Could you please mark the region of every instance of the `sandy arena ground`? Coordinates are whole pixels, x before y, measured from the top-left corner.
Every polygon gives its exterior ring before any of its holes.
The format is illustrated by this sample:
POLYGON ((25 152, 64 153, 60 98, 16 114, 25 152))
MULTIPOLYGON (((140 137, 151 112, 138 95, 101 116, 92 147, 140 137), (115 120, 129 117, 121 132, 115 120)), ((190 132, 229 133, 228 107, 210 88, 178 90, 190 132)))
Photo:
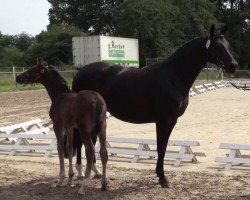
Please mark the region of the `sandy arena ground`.
MULTIPOLYGON (((214 161, 216 156, 224 156, 227 151, 219 149, 219 144, 223 142, 240 143, 250 144, 249 123, 250 125, 250 92, 237 90, 232 88, 223 88, 190 98, 190 103, 184 115, 179 120, 173 131, 170 139, 185 140, 195 140, 199 141, 201 146, 193 148, 194 151, 206 153, 206 157, 198 157, 198 163, 183 162, 180 167, 173 167, 173 160, 169 160, 165 161, 165 171, 168 176, 171 183, 171 189, 163 189, 157 184, 158 180, 154 172, 156 159, 144 159, 137 163, 130 163, 131 158, 121 157, 109 157, 108 169, 109 192, 100 192, 100 181, 97 179, 93 179, 92 183, 85 196, 78 196, 77 192, 80 186, 76 180, 75 186, 71 187, 66 186, 57 188, 51 187, 54 183, 57 177, 59 170, 58 160, 57 155, 47 159, 35 154, 19 154, 13 157, 7 156, 6 153, 0 153, 0 200, 25 199, 53 200, 62 199, 129 199, 133 200, 142 199, 198 199, 233 199, 242 200, 250 199, 250 165, 234 166, 231 171, 227 172, 223 171, 224 166, 214 161)), ((9 93, 0 93, 0 127, 37 118, 41 118, 45 123, 50 121, 48 116, 48 112, 50 105, 50 101, 45 90, 37 91, 15 92, 9 93)), ((146 124, 138 125, 126 123, 118 120, 113 117, 108 120, 108 127, 107 132, 108 136, 146 138, 151 138, 155 139, 155 128, 154 124, 146 124)), ((100 166, 100 159, 98 163, 100 166)))

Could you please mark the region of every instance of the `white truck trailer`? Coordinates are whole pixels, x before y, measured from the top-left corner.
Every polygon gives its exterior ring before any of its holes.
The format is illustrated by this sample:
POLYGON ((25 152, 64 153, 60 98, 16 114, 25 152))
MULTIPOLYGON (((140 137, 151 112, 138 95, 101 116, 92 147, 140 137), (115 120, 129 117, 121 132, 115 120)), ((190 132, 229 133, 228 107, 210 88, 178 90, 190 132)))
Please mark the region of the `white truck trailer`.
POLYGON ((83 66, 95 62, 100 61, 118 64, 125 66, 129 66, 138 67, 139 65, 139 56, 138 43, 138 39, 126 38, 115 37, 105 36, 89 36, 85 37, 72 37, 73 55, 73 60, 74 66, 83 66))

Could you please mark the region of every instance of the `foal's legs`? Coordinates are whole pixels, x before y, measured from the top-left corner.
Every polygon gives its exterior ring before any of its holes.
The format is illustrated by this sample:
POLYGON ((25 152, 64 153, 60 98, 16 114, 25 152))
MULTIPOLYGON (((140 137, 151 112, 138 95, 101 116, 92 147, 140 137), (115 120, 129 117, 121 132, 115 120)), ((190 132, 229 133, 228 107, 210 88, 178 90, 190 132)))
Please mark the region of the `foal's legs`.
POLYGON ((82 169, 82 162, 81 153, 82 143, 81 136, 79 130, 75 128, 73 134, 73 145, 75 149, 76 147, 76 169, 78 173, 78 177, 76 178, 81 179, 82 179, 84 175, 83 176, 82 169))
POLYGON ((57 186, 61 186, 63 183, 63 181, 65 177, 65 173, 64 158, 64 132, 63 128, 62 128, 59 126, 55 124, 53 124, 53 128, 57 139, 57 146, 59 158, 60 167, 59 180, 57 184, 57 186))
POLYGON ((157 141, 157 149, 158 157, 156 169, 157 176, 159 177, 159 182, 162 187, 169 187, 169 183, 167 178, 164 173, 164 160, 167 144, 171 133, 174 126, 175 126, 177 119, 161 119, 160 121, 156 122, 157 141))
POLYGON ((85 177, 84 177, 82 185, 78 193, 83 194, 85 194, 85 187, 89 185, 90 179, 91 170, 93 162, 94 156, 94 146, 90 137, 87 136, 89 136, 88 133, 85 135, 83 134, 86 134, 86 132, 81 134, 85 136, 83 136, 82 138, 83 144, 84 142, 86 156, 87 164, 86 166, 85 177))
POLYGON ((108 158, 108 153, 106 147, 106 126, 104 126, 102 132, 99 133, 100 150, 100 154, 102 165, 102 174, 103 172, 102 179, 102 185, 101 189, 102 191, 106 191, 107 189, 107 182, 106 173, 106 169, 108 158))
MULTIPOLYGON (((81 135, 78 129, 74 129, 74 131, 73 142, 76 148, 76 169, 78 173, 78 179, 82 179, 84 175, 82 172, 82 163, 81 152, 82 144, 81 135)), ((101 177, 102 174, 101 173, 97 168, 96 165, 96 157, 94 156, 93 164, 92 169, 92 171, 94 171, 96 179, 97 178, 101 177)), ((92 138, 92 141, 95 147, 96 140, 97 139, 93 140, 92 138)))
POLYGON ((73 169, 73 165, 72 161, 73 157, 73 129, 67 129, 66 133, 68 137, 66 138, 68 138, 66 147, 68 151, 69 161, 69 169, 68 174, 69 178, 68 181, 68 185, 72 185, 73 181, 74 172, 73 169))
MULTIPOLYGON (((96 157, 94 153, 93 165, 92 166, 92 170, 95 174, 94 178, 98 178, 102 177, 102 174, 98 169, 96 165, 96 157)), ((97 140, 97 136, 96 135, 91 137, 92 141, 92 142, 95 148, 95 145, 97 140)))

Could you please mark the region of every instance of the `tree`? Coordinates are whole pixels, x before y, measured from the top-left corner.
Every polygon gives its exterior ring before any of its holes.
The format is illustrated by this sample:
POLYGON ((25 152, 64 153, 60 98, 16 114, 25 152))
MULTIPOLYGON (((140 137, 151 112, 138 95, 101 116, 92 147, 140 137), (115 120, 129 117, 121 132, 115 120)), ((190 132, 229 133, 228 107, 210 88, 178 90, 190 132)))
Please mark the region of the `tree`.
POLYGON ((215 0, 216 4, 220 12, 217 16, 223 22, 228 25, 228 37, 230 41, 230 43, 232 47, 232 53, 233 51, 235 57, 238 61, 239 63, 239 67, 242 69, 250 69, 250 22, 249 24, 250 16, 250 4, 249 0, 215 0))
POLYGON ((109 0, 84 0, 86 1, 78 0, 47 0, 52 5, 49 11, 49 15, 50 25, 58 24, 65 25, 73 25, 81 29, 85 32, 96 35, 103 34, 111 34, 114 28, 112 24, 112 10, 118 3, 123 1, 109 0))
POLYGON ((114 19, 115 35, 120 36, 137 38, 139 39, 140 53, 140 61, 143 67, 144 66, 146 57, 157 57, 162 56, 166 57, 172 53, 178 47, 192 38, 203 34, 207 34, 211 24, 219 24, 214 15, 216 8, 214 4, 207 0, 199 1, 173 0, 159 0, 155 1, 149 0, 140 0, 136 1, 130 0, 125 0, 114 13, 114 19))
POLYGON ((9 67, 8 66, 9 63, 6 63, 6 59, 4 59, 4 58, 6 54, 6 48, 7 48, 11 47, 14 43, 14 36, 7 35, 3 35, 0 31, 0 67, 9 67), (7 66, 5 65, 7 64, 7 66))
POLYGON ((21 52, 18 48, 14 47, 7 47, 3 49, 1 61, 0 63, 0 67, 8 67, 19 66, 23 66, 24 64, 24 57, 23 52, 21 52))
POLYGON ((54 25, 49 27, 47 31, 43 31, 38 35, 35 37, 35 41, 33 43, 28 49, 26 53, 26 63, 30 65, 34 64, 34 59, 38 57, 43 57, 52 64, 59 65, 63 65, 67 64, 68 65, 72 64, 72 37, 76 36, 80 36, 87 35, 81 31, 77 28, 73 26, 64 26, 54 25))
POLYGON ((28 48, 32 43, 32 41, 35 39, 30 35, 25 33, 21 33, 21 34, 15 36, 14 39, 13 45, 15 45, 18 49, 22 51, 26 51, 28 48))

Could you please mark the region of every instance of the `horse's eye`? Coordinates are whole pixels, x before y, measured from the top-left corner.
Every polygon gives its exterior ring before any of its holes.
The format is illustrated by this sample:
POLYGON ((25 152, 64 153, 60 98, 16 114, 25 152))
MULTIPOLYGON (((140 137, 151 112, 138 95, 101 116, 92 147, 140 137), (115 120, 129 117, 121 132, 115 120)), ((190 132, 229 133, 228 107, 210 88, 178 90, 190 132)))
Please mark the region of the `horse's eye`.
POLYGON ((41 74, 44 73, 44 69, 43 68, 40 72, 41 74))

